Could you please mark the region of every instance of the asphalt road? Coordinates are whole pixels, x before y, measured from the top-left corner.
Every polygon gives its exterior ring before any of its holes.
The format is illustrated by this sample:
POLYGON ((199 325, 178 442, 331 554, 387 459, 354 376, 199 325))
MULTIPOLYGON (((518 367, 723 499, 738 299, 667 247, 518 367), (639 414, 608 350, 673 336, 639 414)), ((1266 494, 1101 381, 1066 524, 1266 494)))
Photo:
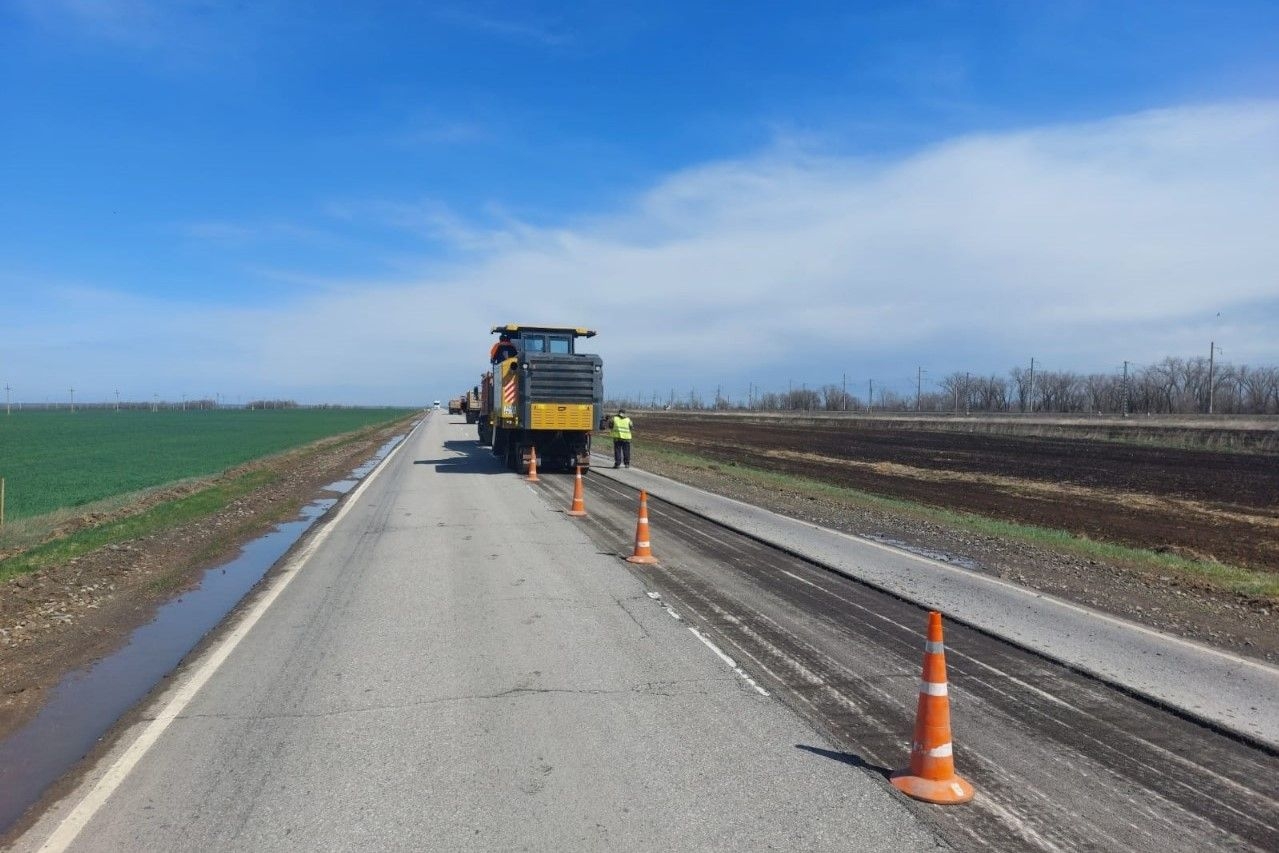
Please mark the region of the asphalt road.
MULTIPOLYGON (((699 493, 640 471, 605 471, 587 477, 587 518, 579 522, 603 550, 630 551, 637 486, 674 499, 650 498, 651 538, 661 564, 634 569, 663 600, 739 662, 763 687, 827 734, 848 763, 876 776, 899 766, 913 717, 925 600, 963 618, 949 621, 946 640, 958 767, 979 790, 973 804, 954 810, 912 805, 958 849, 1039 850, 1272 850, 1279 846, 1279 793, 1273 750, 1248 744, 1228 732, 1266 724, 1266 716, 1246 713, 1275 702, 1266 672, 1249 671, 1250 665, 1077 608, 1058 613, 1050 600, 1023 600, 1014 589, 967 584, 953 568, 938 564, 929 580, 927 560, 843 536, 825 557, 831 569, 797 555, 822 553, 825 537, 813 527, 699 493), (1113 686, 1123 678, 1139 682, 1144 693, 1166 692, 1180 702, 1194 696, 1208 725, 1113 686), (1032 640, 1105 671, 1104 681, 1025 648, 1032 640), (877 588, 848 576, 870 570, 877 588), (1234 689, 1244 676, 1255 679, 1251 693, 1234 689), (731 520, 745 536, 707 517, 731 520), (1017 642, 1003 641, 995 632, 1008 632, 1017 642), (760 541, 784 541, 787 551, 760 541)), ((539 488, 552 506, 568 505, 569 480, 550 478, 539 488)))
POLYGON ((838 746, 747 680, 675 618, 626 567, 526 484, 474 449, 473 430, 437 413, 429 418, 297 553, 143 712, 68 797, 54 806, 17 842, 16 849, 134 850, 799 849, 926 850, 941 844, 926 820, 876 776, 850 765, 838 746))

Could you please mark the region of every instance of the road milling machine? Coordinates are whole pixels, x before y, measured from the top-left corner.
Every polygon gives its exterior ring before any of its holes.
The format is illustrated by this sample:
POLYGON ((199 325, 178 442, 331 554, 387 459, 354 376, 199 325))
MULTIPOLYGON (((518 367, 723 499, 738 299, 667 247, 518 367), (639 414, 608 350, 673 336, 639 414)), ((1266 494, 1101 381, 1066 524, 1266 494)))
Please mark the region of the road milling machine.
POLYGON ((481 376, 478 432, 480 443, 492 445, 493 454, 503 459, 507 466, 522 473, 527 472, 533 447, 537 450, 539 467, 570 470, 575 466, 589 467, 592 431, 603 406, 602 359, 597 355, 577 352, 578 340, 593 337, 597 332, 585 328, 534 326, 511 324, 492 327, 491 332, 501 336, 490 352, 491 371, 481 376))

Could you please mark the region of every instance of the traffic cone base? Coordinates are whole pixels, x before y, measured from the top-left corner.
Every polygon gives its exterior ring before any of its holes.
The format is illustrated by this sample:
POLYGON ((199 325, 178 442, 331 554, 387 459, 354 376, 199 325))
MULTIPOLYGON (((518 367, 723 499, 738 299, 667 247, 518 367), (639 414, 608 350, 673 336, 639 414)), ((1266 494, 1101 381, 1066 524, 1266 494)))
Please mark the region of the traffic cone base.
POLYGON ((585 517, 587 513, 584 506, 584 502, 583 479, 580 465, 576 470, 576 475, 573 498, 571 507, 565 514, 572 517, 585 517))
POLYGON ((974 792, 971 784, 955 773, 950 723, 948 689, 941 618, 940 612, 930 611, 923 666, 923 677, 920 683, 915 727, 911 745, 909 768, 893 773, 889 780, 894 787, 911 797, 934 804, 959 804, 973 800, 974 792))
POLYGON ((642 564, 654 564, 660 562, 652 555, 649 531, 649 525, 647 509, 647 496, 645 491, 641 491, 635 539, 634 554, 626 558, 627 562, 642 564))
POLYGON ((894 787, 913 798, 936 804, 960 804, 972 800, 975 793, 970 783, 957 775, 946 781, 935 781, 911 775, 907 769, 893 774, 889 780, 894 787))

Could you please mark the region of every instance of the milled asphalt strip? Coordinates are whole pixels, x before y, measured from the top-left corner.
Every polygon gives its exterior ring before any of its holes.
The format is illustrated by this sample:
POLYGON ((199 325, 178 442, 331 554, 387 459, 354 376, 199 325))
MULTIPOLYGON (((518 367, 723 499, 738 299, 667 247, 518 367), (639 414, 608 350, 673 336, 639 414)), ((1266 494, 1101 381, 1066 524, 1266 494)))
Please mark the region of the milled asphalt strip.
POLYGON ((198 669, 179 689, 76 807, 62 821, 39 849, 41 853, 59 853, 68 849, 83 829, 170 725, 183 711, 304 566, 313 553, 320 547, 374 479, 426 421, 425 416, 349 495, 337 512, 279 571, 275 581, 234 629, 209 651, 198 669))
POLYGON ((1061 663, 1273 751, 1279 751, 1279 668, 1152 630, 1147 627, 1012 584, 879 543, 787 517, 665 478, 633 469, 617 471, 602 465, 595 473, 647 491, 653 496, 748 536, 777 545, 790 552, 902 598, 941 611, 973 627, 1061 663))

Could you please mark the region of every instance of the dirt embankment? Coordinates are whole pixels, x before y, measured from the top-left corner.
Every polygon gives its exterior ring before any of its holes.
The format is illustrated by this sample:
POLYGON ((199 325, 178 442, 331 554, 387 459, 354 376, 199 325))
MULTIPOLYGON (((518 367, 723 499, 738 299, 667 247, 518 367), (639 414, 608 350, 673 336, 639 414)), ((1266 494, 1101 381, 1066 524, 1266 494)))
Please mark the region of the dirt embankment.
POLYGON ((1279 572, 1279 455, 1183 449, 1071 438, 1035 437, 893 427, 866 422, 803 425, 655 414, 643 416, 643 435, 727 464, 744 464, 930 505, 1063 530, 1094 539, 1279 572))
POLYGON ((65 563, 9 579, 0 586, 0 738, 16 728, 38 709, 45 691, 67 673, 96 659, 120 645, 136 627, 147 621, 157 606, 194 583, 203 569, 231 558, 244 543, 270 530, 277 522, 293 518, 329 484, 342 479, 368 459, 390 438, 408 430, 409 418, 390 425, 324 440, 291 452, 240 466, 214 479, 158 490, 136 504, 112 514, 86 517, 64 526, 61 535, 184 496, 210 485, 229 482, 249 472, 267 471, 274 475, 271 482, 233 501, 220 511, 187 524, 130 541, 108 545, 65 563))

